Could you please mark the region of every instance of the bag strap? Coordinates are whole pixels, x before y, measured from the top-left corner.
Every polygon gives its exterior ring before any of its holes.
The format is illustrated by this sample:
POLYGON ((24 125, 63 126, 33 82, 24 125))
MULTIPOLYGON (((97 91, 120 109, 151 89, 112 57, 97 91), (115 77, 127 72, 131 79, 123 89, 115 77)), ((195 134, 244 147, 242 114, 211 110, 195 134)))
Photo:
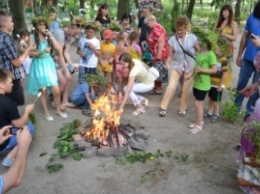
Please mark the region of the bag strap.
MULTIPOLYGON (((177 41, 179 45, 184 53, 185 54, 186 54, 195 60, 197 59, 190 53, 184 49, 182 45, 181 45, 177 36, 176 34, 175 36, 177 41)), ((187 62, 186 55, 185 57, 185 58, 187 62)))

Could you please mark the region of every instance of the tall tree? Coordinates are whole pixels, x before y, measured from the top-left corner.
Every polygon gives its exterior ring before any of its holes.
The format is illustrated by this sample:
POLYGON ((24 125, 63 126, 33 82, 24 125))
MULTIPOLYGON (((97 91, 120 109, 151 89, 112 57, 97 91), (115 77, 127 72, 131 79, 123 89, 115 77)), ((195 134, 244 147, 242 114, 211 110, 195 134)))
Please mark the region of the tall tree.
POLYGON ((26 25, 24 11, 24 7, 23 0, 9 0, 9 4, 10 12, 12 13, 14 25, 14 29, 13 34, 15 35, 19 33, 19 29, 20 30, 27 27, 26 25))
POLYGON ((117 16, 117 20, 120 20, 123 15, 123 14, 128 13, 129 13, 129 1, 131 0, 118 0, 118 9, 117 16))
POLYGON ((235 12, 234 17, 238 24, 240 24, 240 19, 241 5, 241 0, 237 0, 237 2, 235 6, 235 12))
POLYGON ((195 0, 190 0, 188 6, 187 10, 187 14, 186 14, 189 19, 191 20, 194 8, 195 4, 195 0))
POLYGON ((85 0, 80 0, 80 8, 85 8, 85 0))

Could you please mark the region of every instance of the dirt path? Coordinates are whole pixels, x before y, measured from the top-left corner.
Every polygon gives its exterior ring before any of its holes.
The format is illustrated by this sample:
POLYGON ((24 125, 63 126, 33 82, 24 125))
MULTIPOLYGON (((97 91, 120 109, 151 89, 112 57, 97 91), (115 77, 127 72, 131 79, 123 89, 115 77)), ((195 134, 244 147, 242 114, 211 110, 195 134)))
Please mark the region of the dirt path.
MULTIPOLYGON (((185 117, 178 116, 177 109, 179 102, 179 98, 175 96, 165 118, 158 117, 158 107, 162 96, 147 96, 151 102, 146 113, 138 117, 131 116, 133 106, 127 106, 123 116, 124 121, 131 121, 144 126, 150 132, 149 145, 149 151, 155 154, 159 148, 163 152, 171 150, 176 157, 164 157, 150 161, 145 164, 137 163, 130 165, 121 166, 116 163, 114 158, 108 158, 96 157, 79 161, 68 159, 62 161, 65 167, 59 172, 53 174, 49 174, 45 166, 51 154, 57 152, 52 147, 55 140, 58 134, 58 129, 62 126, 64 122, 69 122, 76 118, 84 120, 91 120, 80 114, 81 110, 71 109, 68 110, 69 119, 64 120, 54 115, 54 110, 50 109, 55 118, 55 122, 48 122, 44 120, 39 101, 35 108, 40 128, 33 142, 28 158, 28 164, 25 176, 21 186, 9 192, 13 194, 19 193, 34 194, 117 194, 130 194, 134 193, 147 194, 164 194, 168 193, 177 194, 217 194, 221 193, 226 194, 237 194, 241 193, 236 183, 236 173, 237 171, 236 160, 238 152, 234 148, 239 139, 240 128, 239 124, 234 125, 224 122, 213 124, 206 120, 205 128, 201 133, 193 136, 187 134, 186 124, 195 120, 195 110, 191 100, 188 112, 185 117), (38 156, 44 152, 48 152, 46 156, 42 157, 38 156)), ((233 85, 236 86, 237 76, 233 77, 233 85)), ((234 67, 234 75, 238 75, 238 68, 234 67)), ((2 174, 6 170, 1 165, 0 171, 2 174)), ((27 96, 27 102, 29 102, 34 98, 27 96)), ((76 53, 73 57, 74 61, 77 61, 76 53)), ((72 55, 75 51, 75 47, 71 49, 72 55)), ((75 74, 74 87, 76 84, 76 76, 75 74)), ((235 47, 238 47, 237 42, 235 47)))

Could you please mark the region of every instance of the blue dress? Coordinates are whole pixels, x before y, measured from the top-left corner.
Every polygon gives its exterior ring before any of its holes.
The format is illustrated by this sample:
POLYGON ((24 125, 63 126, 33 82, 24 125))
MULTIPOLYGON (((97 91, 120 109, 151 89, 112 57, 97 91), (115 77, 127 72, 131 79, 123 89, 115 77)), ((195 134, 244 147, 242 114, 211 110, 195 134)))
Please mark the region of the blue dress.
MULTIPOLYGON (((56 86, 58 85, 58 80, 55 63, 53 59, 50 54, 51 53, 45 53, 41 55, 41 56, 33 58, 31 65, 31 67, 27 82, 27 91, 28 93, 33 95, 37 95, 39 91, 43 88, 47 87, 56 86)), ((38 50, 41 51, 49 47, 47 40, 41 40, 39 44, 38 50)))

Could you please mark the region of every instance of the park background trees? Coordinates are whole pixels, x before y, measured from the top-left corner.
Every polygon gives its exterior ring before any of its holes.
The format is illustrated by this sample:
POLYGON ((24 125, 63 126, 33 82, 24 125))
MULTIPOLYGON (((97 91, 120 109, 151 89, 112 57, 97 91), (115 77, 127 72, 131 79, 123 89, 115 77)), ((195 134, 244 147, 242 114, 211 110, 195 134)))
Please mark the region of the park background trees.
MULTIPOLYGON (((164 9, 155 14, 159 22, 163 24, 168 31, 172 31, 172 24, 178 15, 187 15, 191 19, 193 23, 200 24, 206 24, 211 25, 211 21, 216 23, 220 7, 224 4, 228 3, 232 5, 235 11, 234 18, 239 22, 245 20, 251 12, 257 0, 210 0, 212 1, 204 0, 161 0, 163 4, 164 9)), ((96 0, 54 0, 54 5, 59 11, 61 18, 68 17, 70 11, 75 15, 78 15, 78 8, 85 8, 87 13, 86 18, 94 18, 96 14, 98 6, 102 3, 107 3, 110 7, 110 13, 113 20, 120 20, 123 14, 127 12, 130 13, 137 9, 140 9, 140 0, 102 0, 104 1, 96 0)), ((48 0, 0 0, 0 8, 9 9, 12 14, 15 25, 15 34, 22 28, 26 27, 25 18, 29 19, 33 15, 37 16, 42 14, 43 9, 47 6, 48 0)))

